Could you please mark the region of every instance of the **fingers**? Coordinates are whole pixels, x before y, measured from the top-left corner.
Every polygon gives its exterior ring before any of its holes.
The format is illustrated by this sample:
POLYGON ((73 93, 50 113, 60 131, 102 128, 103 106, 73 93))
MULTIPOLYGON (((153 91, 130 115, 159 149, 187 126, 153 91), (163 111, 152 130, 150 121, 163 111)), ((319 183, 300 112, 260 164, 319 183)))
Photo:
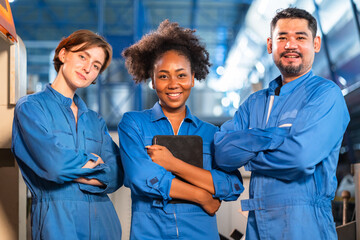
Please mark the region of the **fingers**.
POLYGON ((165 147, 164 146, 158 145, 148 145, 144 147, 148 150, 161 150, 165 147))
POLYGON ((159 145, 149 145, 144 147, 146 148, 148 155, 151 157, 155 155, 153 154, 157 151, 160 151, 164 149, 164 147, 159 145))
POLYGON ((96 166, 100 164, 104 164, 104 162, 100 156, 94 153, 90 153, 93 155, 97 157, 98 158, 95 163, 95 167, 96 166))
POLYGON ((96 165, 94 161, 90 160, 81 168, 90 168, 91 169, 95 167, 96 165))

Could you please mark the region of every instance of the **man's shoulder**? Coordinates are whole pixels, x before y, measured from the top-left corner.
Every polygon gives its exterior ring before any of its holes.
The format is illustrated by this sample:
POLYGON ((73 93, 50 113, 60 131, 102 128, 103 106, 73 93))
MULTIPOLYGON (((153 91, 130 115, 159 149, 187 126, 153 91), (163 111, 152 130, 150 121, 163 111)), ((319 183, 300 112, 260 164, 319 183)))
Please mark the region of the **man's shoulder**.
POLYGON ((262 98, 267 96, 268 94, 269 88, 264 88, 266 89, 262 89, 255 92, 251 94, 248 98, 249 101, 254 100, 258 98, 262 98))
POLYGON ((306 100, 310 102, 326 101, 329 103, 343 99, 343 95, 341 90, 339 86, 334 82, 331 80, 318 76, 313 76, 303 85, 303 89, 302 93, 303 93, 306 100))
POLYGON ((305 85, 306 88, 308 92, 319 93, 317 94, 326 93, 328 94, 333 93, 337 93, 341 92, 340 88, 339 87, 334 81, 318 76, 315 75, 309 79, 305 85))

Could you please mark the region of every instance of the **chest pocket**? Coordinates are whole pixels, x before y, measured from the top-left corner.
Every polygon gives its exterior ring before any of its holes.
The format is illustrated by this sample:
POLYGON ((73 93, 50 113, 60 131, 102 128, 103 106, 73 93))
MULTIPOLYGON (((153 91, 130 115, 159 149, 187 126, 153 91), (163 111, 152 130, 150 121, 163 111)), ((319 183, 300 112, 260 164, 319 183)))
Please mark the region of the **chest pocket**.
POLYGON ((287 119, 282 120, 284 121, 279 121, 277 125, 279 126, 277 127, 283 128, 287 128, 285 127, 290 128, 291 128, 293 123, 295 119, 296 118, 289 118, 287 119))
POLYGON ((70 148, 74 148, 75 146, 75 139, 72 133, 60 130, 54 130, 53 133, 56 138, 56 145, 60 147, 70 148))
POLYGON ((212 168, 212 159, 211 148, 211 144, 209 143, 204 142, 203 145, 203 168, 207 170, 211 170, 212 168))
POLYGON ((280 116, 277 126, 280 127, 292 127, 292 125, 294 121, 296 118, 298 112, 297 109, 294 109, 294 110, 286 112, 280 116))
POLYGON ((91 131, 85 131, 83 132, 84 136, 85 150, 89 153, 94 153, 98 155, 102 154, 101 153, 102 139, 101 135, 91 131))

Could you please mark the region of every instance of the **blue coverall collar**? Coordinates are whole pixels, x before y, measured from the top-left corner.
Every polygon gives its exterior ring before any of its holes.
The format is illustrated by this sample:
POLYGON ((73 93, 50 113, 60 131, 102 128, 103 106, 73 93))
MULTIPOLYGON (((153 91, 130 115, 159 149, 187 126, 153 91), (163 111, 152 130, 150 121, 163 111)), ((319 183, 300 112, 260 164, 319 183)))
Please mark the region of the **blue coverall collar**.
MULTIPOLYGON (((51 87, 51 84, 47 84, 45 90, 48 94, 53 96, 57 101, 67 107, 70 107, 72 103, 72 99, 67 97, 66 97, 51 87)), ((80 97, 75 93, 74 98, 73 100, 81 112, 87 112, 88 110, 87 106, 86 105, 80 97)))
MULTIPOLYGON (((160 104, 158 103, 160 102, 156 102, 152 109, 151 118, 152 123, 161 119, 167 119, 167 118, 164 114, 160 104)), ((186 121, 190 122, 196 127, 198 127, 198 119, 194 117, 191 113, 187 105, 186 107, 186 115, 184 119, 184 121, 186 121)))
MULTIPOLYGON (((303 83, 305 79, 308 79, 310 78, 314 75, 311 69, 309 72, 298 78, 288 83, 281 87, 280 95, 284 95, 285 94, 290 93, 301 83, 303 83)), ((282 84, 282 77, 281 75, 279 76, 269 84, 269 88, 271 92, 271 94, 274 94, 276 88, 282 84)))

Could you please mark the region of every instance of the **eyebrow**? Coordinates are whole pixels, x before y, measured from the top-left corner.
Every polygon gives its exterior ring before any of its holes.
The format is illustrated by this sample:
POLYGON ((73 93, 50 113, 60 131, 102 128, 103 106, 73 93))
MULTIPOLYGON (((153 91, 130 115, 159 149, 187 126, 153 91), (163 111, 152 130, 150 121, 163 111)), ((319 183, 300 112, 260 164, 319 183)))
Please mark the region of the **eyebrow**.
MULTIPOLYGON (((296 35, 303 35, 308 36, 308 34, 306 32, 302 31, 298 32, 295 32, 296 35)), ((278 35, 284 35, 288 34, 288 32, 279 32, 278 35)))
MULTIPOLYGON (((179 68, 181 69, 176 69, 175 72, 178 72, 186 69, 182 68, 179 68)), ((169 71, 165 70, 161 70, 158 72, 162 72, 169 73, 169 71)))
MULTIPOLYGON (((83 51, 85 55, 86 54, 90 59, 91 55, 85 50, 83 51)), ((102 63, 98 60, 96 60, 94 61, 102 66, 104 64, 102 63)))

